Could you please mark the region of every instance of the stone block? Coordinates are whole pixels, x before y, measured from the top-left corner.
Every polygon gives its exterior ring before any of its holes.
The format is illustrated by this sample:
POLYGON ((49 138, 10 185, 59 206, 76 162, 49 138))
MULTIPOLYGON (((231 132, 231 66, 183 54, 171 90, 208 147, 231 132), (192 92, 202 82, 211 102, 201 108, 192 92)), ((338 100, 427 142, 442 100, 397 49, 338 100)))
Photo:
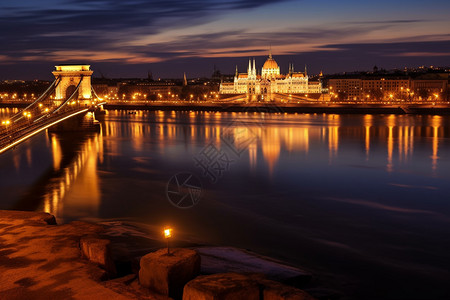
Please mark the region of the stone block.
POLYGON ((200 271, 200 256, 196 251, 188 249, 176 248, 171 250, 171 254, 167 255, 167 249, 161 249, 155 252, 143 256, 140 261, 139 281, 142 286, 146 287, 155 292, 175 298, 181 298, 183 292, 183 288, 186 283, 196 277, 200 271))
POLYGON ((280 283, 275 281, 269 280, 260 280, 259 283, 262 289, 263 297, 264 300, 315 300, 315 298, 310 295, 306 292, 302 290, 289 286, 280 283))
POLYGON ((222 273, 212 275, 200 276, 190 282, 184 287, 183 300, 260 300, 260 293, 258 283, 246 275, 235 273, 222 273))
POLYGON ((92 262, 97 264, 106 270, 109 276, 114 276, 116 273, 115 265, 112 259, 110 248, 110 241, 106 239, 102 239, 97 237, 82 237, 80 240, 80 246, 82 253, 86 258, 92 262))

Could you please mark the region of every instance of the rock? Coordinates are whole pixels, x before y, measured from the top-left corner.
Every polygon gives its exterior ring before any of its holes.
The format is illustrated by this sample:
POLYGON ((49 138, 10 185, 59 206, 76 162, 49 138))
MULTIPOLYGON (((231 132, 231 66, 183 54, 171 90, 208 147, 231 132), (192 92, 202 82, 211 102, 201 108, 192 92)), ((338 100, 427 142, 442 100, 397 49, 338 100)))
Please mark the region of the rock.
POLYGON ((245 275, 236 273, 224 273, 219 274, 200 276, 186 284, 183 295, 183 300, 260 300, 260 294, 258 284, 251 278, 245 275))
POLYGON ((315 298, 310 295, 306 292, 302 290, 289 286, 280 283, 275 281, 269 280, 260 280, 259 282, 262 288, 263 298, 265 300, 315 300, 315 298))
POLYGON ((161 249, 155 252, 150 253, 142 257, 140 261, 139 280, 141 285, 161 294, 176 298, 180 298, 183 292, 183 288, 186 283, 196 277, 200 271, 200 256, 196 251, 188 249, 176 248, 171 250, 171 255, 167 255, 167 249, 161 249))
POLYGON ((211 274, 231 272, 240 273, 263 273, 270 279, 292 285, 297 286, 301 286, 310 281, 312 276, 307 272, 303 270, 289 266, 279 261, 250 252, 246 250, 229 247, 200 247, 196 249, 201 256, 202 263, 201 270, 201 274, 211 274))
POLYGON ((56 220, 54 216, 48 213, 42 212, 17 211, 1 210, 0 211, 0 219, 11 219, 29 221, 35 221, 45 223, 49 225, 57 225, 56 220))
POLYGON ((97 264, 107 271, 109 276, 115 276, 116 272, 115 266, 111 256, 110 244, 110 240, 100 238, 95 236, 90 236, 86 237, 82 237, 80 240, 80 246, 82 253, 86 258, 92 262, 97 264))
POLYGON ((33 212, 0 211, 0 299, 109 299, 119 300, 142 299, 158 299, 149 294, 147 298, 141 297, 130 289, 129 294, 123 295, 104 286, 104 282, 100 282, 100 276, 104 271, 100 267, 81 258, 80 245, 80 239, 89 235, 96 235, 102 233, 102 227, 98 225, 84 222, 77 222, 61 225, 48 225, 47 220, 49 214, 33 212))
POLYGON ((128 299, 137 299, 142 300, 146 299, 151 300, 174 300, 166 296, 157 294, 144 287, 139 284, 138 279, 136 274, 129 274, 129 275, 106 281, 104 281, 104 286, 112 290, 121 295, 128 297, 128 299))

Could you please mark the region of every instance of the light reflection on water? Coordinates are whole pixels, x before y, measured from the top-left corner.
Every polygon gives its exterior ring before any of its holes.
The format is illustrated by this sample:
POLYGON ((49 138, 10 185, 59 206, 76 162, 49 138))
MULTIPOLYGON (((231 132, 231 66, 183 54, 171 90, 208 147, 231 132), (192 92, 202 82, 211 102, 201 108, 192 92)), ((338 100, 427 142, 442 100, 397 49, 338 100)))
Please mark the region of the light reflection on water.
MULTIPOLYGON (((357 297, 367 298, 367 288, 373 290, 373 298, 398 298, 392 290, 400 289, 412 298, 438 297, 449 291, 442 287, 449 274, 449 235, 450 209, 448 202, 450 170, 450 118, 445 116, 283 114, 139 111, 135 114, 118 111, 108 111, 101 133, 77 134, 63 133, 39 135, 0 157, 0 188, 2 192, 1 209, 44 210, 55 214, 60 222, 78 219, 125 219, 159 225, 169 223, 207 243, 238 246, 283 259, 310 269, 329 284, 357 297), (225 150, 220 134, 231 129, 233 135, 252 141, 215 185, 196 167, 193 159, 209 142, 225 150), (193 171, 202 181, 205 195, 197 206, 189 210, 176 209, 166 200, 165 189, 170 177, 180 171, 193 171), (344 277, 348 281, 346 289, 339 286, 344 277), (376 289, 370 284, 375 281, 380 283, 376 289)), ((12 112, 1 109, 0 117, 12 112)))

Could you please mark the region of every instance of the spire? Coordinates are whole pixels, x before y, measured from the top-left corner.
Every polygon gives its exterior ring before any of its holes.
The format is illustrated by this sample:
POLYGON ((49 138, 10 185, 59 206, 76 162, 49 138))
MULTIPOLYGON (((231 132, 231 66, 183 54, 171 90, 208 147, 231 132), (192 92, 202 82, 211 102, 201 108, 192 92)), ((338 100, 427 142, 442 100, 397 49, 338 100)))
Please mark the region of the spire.
POLYGON ((305 78, 307 75, 307 67, 305 63, 305 78))
POLYGON ((252 69, 253 75, 257 75, 256 74, 255 59, 253 59, 253 71, 252 69))
POLYGON ((250 76, 251 70, 251 60, 249 57, 249 61, 248 72, 247 72, 250 76))
POLYGON ((269 58, 272 59, 272 53, 271 46, 270 44, 269 51, 269 58))
POLYGON ((187 86, 187 82, 186 73, 184 72, 183 82, 183 86, 187 86))
POLYGON ((235 76, 238 77, 238 68, 236 64, 235 76))

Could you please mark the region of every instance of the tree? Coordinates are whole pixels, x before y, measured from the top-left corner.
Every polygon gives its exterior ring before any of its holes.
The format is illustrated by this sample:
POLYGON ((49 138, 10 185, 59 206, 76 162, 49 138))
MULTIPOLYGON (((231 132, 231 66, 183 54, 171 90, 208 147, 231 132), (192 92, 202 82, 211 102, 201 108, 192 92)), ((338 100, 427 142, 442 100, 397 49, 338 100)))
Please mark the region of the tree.
POLYGON ((339 101, 349 100, 347 98, 347 93, 345 92, 339 91, 336 93, 338 97, 337 98, 338 102, 339 101))
POLYGON ((420 88, 417 90, 417 94, 421 99, 423 101, 427 101, 430 96, 430 91, 428 89, 424 88, 420 88))
POLYGON ((366 95, 370 95, 369 96, 370 101, 379 101, 383 100, 384 96, 384 92, 380 89, 374 89, 372 90, 366 90, 364 93, 365 97, 366 95))

